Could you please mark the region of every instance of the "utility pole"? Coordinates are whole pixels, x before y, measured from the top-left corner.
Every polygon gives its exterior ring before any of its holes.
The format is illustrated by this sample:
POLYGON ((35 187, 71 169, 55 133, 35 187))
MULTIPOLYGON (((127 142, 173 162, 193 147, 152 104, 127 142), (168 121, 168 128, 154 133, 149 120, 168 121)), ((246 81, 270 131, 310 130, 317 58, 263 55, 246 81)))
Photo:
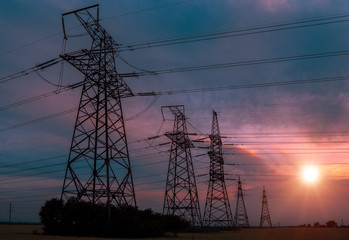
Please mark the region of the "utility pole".
POLYGON ((176 215, 180 216, 191 223, 192 226, 201 226, 202 224, 200 208, 194 170, 190 148, 194 147, 192 141, 189 139, 187 130, 185 113, 183 105, 176 105, 172 106, 164 106, 160 108, 164 117, 164 110, 168 108, 174 117, 174 121, 173 132, 166 132, 165 135, 171 139, 171 146, 170 155, 167 178, 164 201, 163 212, 164 215, 176 215))
POLYGON ((234 226, 237 227, 249 227, 249 222, 245 205, 241 182, 240 177, 239 175, 238 182, 238 192, 236 206, 235 214, 234 219, 234 226))
POLYGON ((82 73, 85 77, 84 81, 70 149, 61 198, 66 200, 71 199, 77 202, 82 200, 96 204, 106 205, 108 218, 110 218, 110 206, 132 205, 136 207, 136 201, 125 129, 123 111, 121 102, 122 98, 133 96, 132 91, 118 74, 115 62, 118 53, 115 47, 119 46, 100 24, 99 15, 99 5, 89 7, 62 14, 63 31, 66 40, 69 36, 66 32, 65 18, 72 16, 78 20, 92 40, 90 51, 85 49, 61 55, 62 58, 82 73))
POLYGON ((267 199, 266 194, 265 188, 263 185, 263 189, 262 206, 260 222, 260 227, 263 227, 264 222, 266 221, 268 223, 269 227, 272 227, 272 224, 269 212, 267 199))
POLYGON ((225 183, 224 172, 224 163, 222 151, 222 144, 219 127, 217 113, 213 110, 213 116, 211 132, 210 138, 211 142, 208 154, 210 159, 209 182, 206 201, 203 220, 204 226, 213 227, 233 227, 233 219, 228 196, 225 183))
POLYGON ((9 223, 11 226, 12 222, 12 213, 13 211, 12 206, 12 202, 10 202, 9 207, 9 223))

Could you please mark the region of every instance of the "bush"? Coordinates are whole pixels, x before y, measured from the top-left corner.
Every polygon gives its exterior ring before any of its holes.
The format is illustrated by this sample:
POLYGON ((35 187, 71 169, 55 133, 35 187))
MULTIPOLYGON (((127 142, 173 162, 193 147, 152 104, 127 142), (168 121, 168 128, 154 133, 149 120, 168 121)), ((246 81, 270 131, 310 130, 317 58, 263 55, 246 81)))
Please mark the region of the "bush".
POLYGON ((45 202, 44 206, 42 206, 39 214, 41 221, 44 226, 44 234, 55 235, 86 236, 109 237, 159 237, 164 235, 165 231, 179 231, 189 227, 189 223, 178 216, 165 216, 154 212, 150 209, 143 210, 130 206, 123 206, 119 207, 111 206, 111 219, 106 219, 106 209, 104 205, 98 204, 94 204, 82 201, 76 203, 72 200, 65 203, 57 199, 52 199, 45 202))
POLYGON ((333 220, 329 220, 331 221, 326 222, 326 227, 338 227, 337 223, 333 220))
POLYGON ((55 198, 45 202, 45 205, 41 207, 40 213, 39 213, 41 221, 44 226, 43 230, 44 230, 45 233, 51 234, 53 235, 58 234, 62 231, 61 227, 62 223, 62 217, 64 205, 62 200, 59 200, 55 198))

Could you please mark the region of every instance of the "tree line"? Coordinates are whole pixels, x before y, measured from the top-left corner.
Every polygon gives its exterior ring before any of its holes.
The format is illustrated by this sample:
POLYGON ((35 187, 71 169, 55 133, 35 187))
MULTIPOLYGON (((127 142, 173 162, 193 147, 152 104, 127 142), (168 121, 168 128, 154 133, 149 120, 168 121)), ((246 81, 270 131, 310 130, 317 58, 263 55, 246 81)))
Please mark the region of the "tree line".
POLYGON ((95 204, 83 201, 77 202, 73 200, 65 202, 59 199, 54 198, 45 202, 39 213, 41 222, 44 226, 44 233, 50 235, 77 236, 112 237, 126 237, 130 238, 151 237, 161 237, 167 232, 176 232, 181 231, 189 227, 190 223, 178 216, 170 215, 164 215, 154 212, 150 209, 141 210, 136 207, 124 205, 119 207, 111 206, 111 215, 110 219, 106 219, 106 207, 101 204, 95 204))

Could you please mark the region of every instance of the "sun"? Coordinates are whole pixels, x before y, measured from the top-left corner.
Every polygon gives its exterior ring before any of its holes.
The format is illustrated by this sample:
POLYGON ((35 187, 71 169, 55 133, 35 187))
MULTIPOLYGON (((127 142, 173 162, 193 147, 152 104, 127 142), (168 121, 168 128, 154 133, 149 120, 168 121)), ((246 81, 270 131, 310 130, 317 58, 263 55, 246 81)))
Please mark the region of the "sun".
POLYGON ((317 167, 313 166, 304 166, 302 170, 302 179, 307 183, 316 183, 319 178, 319 171, 317 167))

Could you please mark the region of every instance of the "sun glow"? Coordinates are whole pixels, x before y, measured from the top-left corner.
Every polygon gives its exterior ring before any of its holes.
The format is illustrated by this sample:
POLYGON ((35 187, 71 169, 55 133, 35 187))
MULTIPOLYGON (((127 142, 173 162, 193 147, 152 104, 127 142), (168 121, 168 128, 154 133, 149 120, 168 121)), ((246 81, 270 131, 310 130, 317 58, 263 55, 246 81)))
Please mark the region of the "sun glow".
POLYGON ((302 170, 302 178, 305 182, 310 183, 315 183, 319 178, 319 171, 317 167, 313 166, 304 166, 302 170))

